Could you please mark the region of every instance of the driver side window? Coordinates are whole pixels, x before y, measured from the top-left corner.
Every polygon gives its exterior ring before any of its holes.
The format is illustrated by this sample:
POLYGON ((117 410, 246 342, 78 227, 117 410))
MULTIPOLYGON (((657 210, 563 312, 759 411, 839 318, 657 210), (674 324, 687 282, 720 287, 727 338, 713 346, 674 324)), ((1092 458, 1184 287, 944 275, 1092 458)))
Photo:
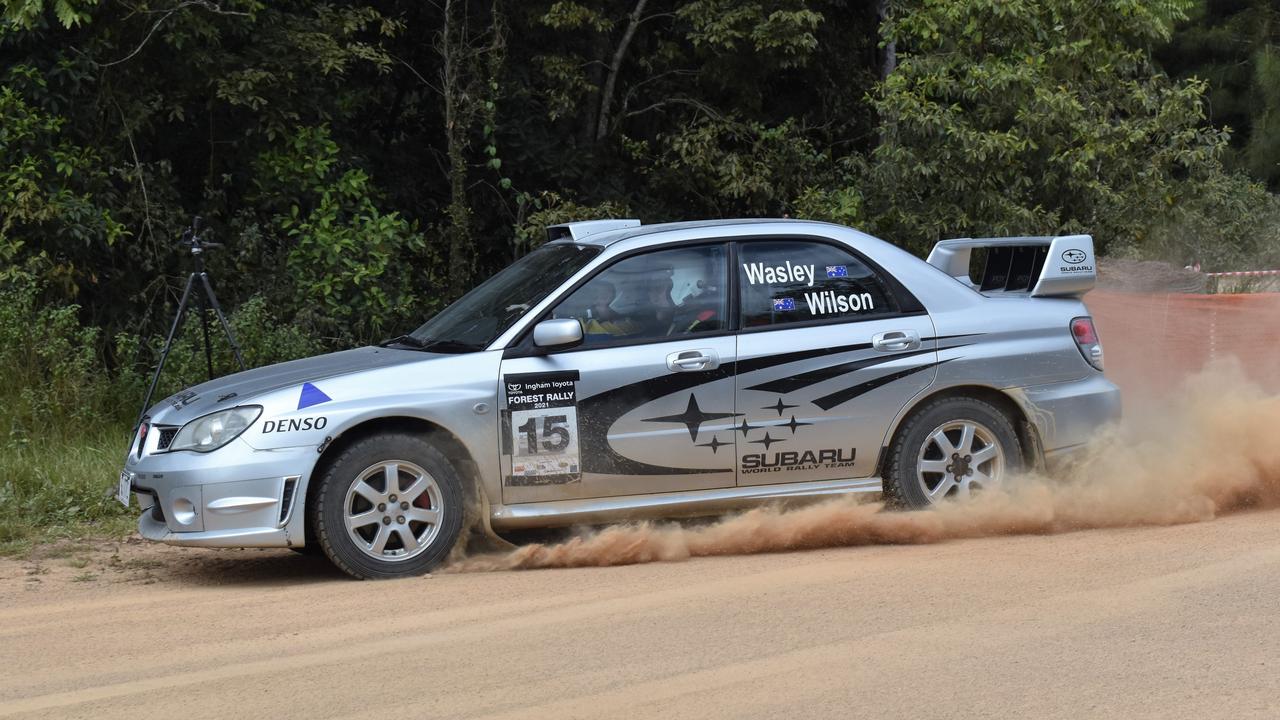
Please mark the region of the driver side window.
POLYGON ((655 342, 704 333, 721 331, 727 329, 726 259, 724 245, 706 245, 696 247, 667 249, 629 257, 614 264, 594 277, 564 300, 553 310, 552 318, 578 318, 584 329, 584 347, 625 342, 648 341, 655 342))

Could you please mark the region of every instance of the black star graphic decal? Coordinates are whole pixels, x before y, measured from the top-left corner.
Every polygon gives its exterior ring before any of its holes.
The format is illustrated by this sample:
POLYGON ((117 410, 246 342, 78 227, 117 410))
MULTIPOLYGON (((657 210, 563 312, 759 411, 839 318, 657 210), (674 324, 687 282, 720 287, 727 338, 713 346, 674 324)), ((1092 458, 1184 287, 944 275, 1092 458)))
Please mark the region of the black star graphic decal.
POLYGON ((798 405, 786 405, 780 397, 775 405, 767 406, 760 409, 771 410, 776 410, 780 418, 786 408, 787 409, 798 407, 798 405))
POLYGON ((773 439, 767 431, 763 439, 751 441, 750 442, 754 444, 763 444, 765 447, 767 452, 771 444, 785 441, 782 439, 773 439))
POLYGON ((708 443, 698 444, 697 447, 710 447, 715 455, 718 451, 718 447, 723 446, 730 443, 723 443, 718 441, 718 438, 713 435, 712 441, 708 443))
POLYGON ((691 393, 689 397, 688 406, 682 414, 644 419, 645 422, 656 422, 679 423, 685 424, 689 432, 691 441, 696 441, 701 423, 712 420, 734 417, 738 413, 704 413, 699 407, 695 396, 691 393))
POLYGON ((758 429, 758 427, 749 425, 745 417, 740 425, 736 429, 742 432, 744 438, 750 430, 758 429))
POLYGON ((797 427, 811 425, 814 423, 802 422, 798 422, 793 414, 789 423, 783 423, 778 427, 789 427, 794 436, 797 427))

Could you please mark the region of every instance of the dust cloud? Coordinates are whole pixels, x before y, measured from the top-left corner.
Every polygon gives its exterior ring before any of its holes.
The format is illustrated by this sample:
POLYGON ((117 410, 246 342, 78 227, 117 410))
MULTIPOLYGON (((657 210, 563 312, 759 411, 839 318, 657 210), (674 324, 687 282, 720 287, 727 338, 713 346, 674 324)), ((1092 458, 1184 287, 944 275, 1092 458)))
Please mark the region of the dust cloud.
POLYGON ((845 546, 934 543, 950 539, 1019 534, 1046 534, 1098 528, 1166 525, 1207 521, 1234 510, 1280 506, 1280 399, 1248 381, 1236 363, 1219 362, 1185 379, 1173 393, 1128 413, 1122 423, 1101 429, 1089 454, 1058 477, 1028 476, 1015 479, 1005 491, 989 491, 972 501, 924 511, 902 512, 884 511, 881 505, 844 498, 796 508, 763 507, 701 526, 685 526, 671 522, 626 524, 588 532, 559 543, 525 545, 506 553, 468 558, 448 569, 453 572, 618 565, 683 560, 693 557, 762 553, 845 546))

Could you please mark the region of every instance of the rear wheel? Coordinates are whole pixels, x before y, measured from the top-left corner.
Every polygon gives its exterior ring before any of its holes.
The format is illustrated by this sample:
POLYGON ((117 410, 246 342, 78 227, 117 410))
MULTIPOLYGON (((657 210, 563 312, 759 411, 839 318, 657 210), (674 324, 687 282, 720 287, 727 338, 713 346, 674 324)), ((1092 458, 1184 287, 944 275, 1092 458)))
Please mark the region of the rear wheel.
POLYGON ((322 475, 311 513, 318 543, 330 560, 347 573, 362 579, 393 578, 427 573, 445 559, 458 539, 463 519, 463 495, 460 476, 452 463, 424 438, 404 434, 381 434, 358 440, 342 452, 322 475))
POLYGON ((998 407, 985 401, 969 397, 951 397, 932 401, 913 413, 903 424, 890 447, 884 480, 888 499, 895 505, 909 509, 921 509, 949 500, 966 500, 985 489, 995 489, 1006 483, 1011 475, 1022 469, 1022 448, 1011 419, 998 407))

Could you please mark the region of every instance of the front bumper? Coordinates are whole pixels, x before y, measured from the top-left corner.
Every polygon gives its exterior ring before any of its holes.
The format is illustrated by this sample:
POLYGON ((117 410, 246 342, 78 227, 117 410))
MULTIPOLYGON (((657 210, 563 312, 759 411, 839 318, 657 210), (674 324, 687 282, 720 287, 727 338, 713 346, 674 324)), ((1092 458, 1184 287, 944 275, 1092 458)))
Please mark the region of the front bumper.
POLYGON ((208 454, 185 451, 128 456, 125 469, 131 476, 131 488, 144 510, 137 527, 144 538, 171 544, 216 547, 283 547, 304 545, 305 532, 303 506, 308 478, 319 455, 311 446, 257 451, 238 439, 227 446, 208 454))

